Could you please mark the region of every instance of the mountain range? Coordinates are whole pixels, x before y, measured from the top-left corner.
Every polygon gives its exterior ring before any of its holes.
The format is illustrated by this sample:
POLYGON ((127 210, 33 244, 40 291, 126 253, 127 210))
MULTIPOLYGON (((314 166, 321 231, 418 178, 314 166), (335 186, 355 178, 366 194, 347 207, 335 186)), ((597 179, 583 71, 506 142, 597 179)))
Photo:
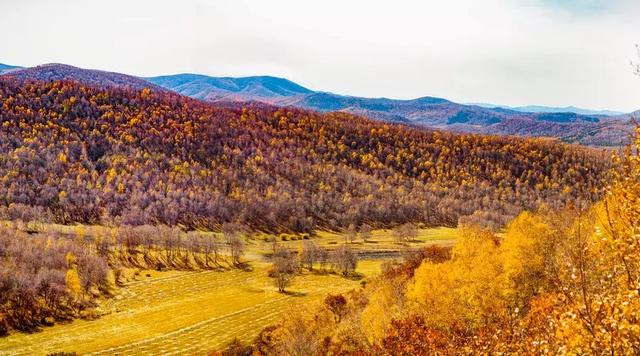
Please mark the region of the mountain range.
POLYGON ((61 64, 47 64, 29 68, 1 65, 0 74, 12 76, 21 80, 73 80, 94 86, 123 87, 138 90, 144 88, 173 91, 183 95, 214 103, 243 102, 256 102, 280 106, 291 106, 323 112, 338 111, 365 116, 373 119, 458 132, 489 134, 552 137, 566 142, 597 146, 617 146, 627 143, 634 127, 633 115, 607 111, 596 112, 572 107, 558 108, 534 106, 513 108, 482 104, 460 104, 442 98, 428 97, 406 100, 349 96, 308 89, 287 79, 268 76, 257 76, 236 78, 228 77, 213 77, 196 74, 181 74, 144 78, 104 71, 83 69, 61 64))
POLYGON ((517 106, 515 107, 511 106, 482 103, 468 103, 468 105, 475 105, 487 108, 500 108, 529 113, 563 113, 567 112, 585 115, 610 116, 616 116, 623 115, 626 113, 622 112, 609 110, 594 110, 579 108, 574 106, 558 107, 553 107, 537 105, 517 106))
POLYGON ((21 80, 34 80, 47 81, 70 80, 80 82, 84 84, 99 87, 107 87, 112 88, 119 87, 137 90, 148 88, 159 90, 163 89, 143 79, 128 75, 119 73, 96 70, 83 69, 67 65, 59 64, 46 64, 28 68, 14 67, 9 70, 4 72, 3 75, 8 75, 21 80))
POLYGON ((15 66, 9 65, 4 64, 0 63, 0 74, 8 73, 9 72, 17 69, 21 69, 22 67, 15 66))

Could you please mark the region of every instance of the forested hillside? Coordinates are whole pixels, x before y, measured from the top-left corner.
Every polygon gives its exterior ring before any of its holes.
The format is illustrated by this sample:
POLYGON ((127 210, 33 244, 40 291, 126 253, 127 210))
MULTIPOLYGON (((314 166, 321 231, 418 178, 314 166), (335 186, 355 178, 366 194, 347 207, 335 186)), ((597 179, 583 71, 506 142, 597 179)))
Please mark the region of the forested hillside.
POLYGON ((135 90, 141 90, 146 88, 150 88, 157 91, 162 91, 162 88, 142 79, 129 75, 118 73, 99 70, 85 69, 80 69, 69 65, 54 63, 50 63, 28 68, 12 67, 3 73, 20 81, 36 80, 49 82, 67 80, 77 81, 87 85, 108 88, 113 88, 117 87, 122 88, 129 88, 135 90))
POLYGON ((340 95, 328 92, 309 90, 285 79, 268 77, 222 78, 188 74, 180 74, 166 76, 147 78, 150 82, 184 95, 212 102, 233 101, 242 102, 251 101, 316 110, 321 112, 338 111, 359 115, 387 122, 398 122, 455 132, 508 135, 515 135, 527 137, 552 137, 561 139, 565 142, 596 146, 623 146, 628 144, 634 128, 633 115, 625 114, 612 116, 608 113, 583 111, 576 108, 559 109, 535 107, 517 109, 483 105, 461 104, 437 97, 424 97, 408 100, 381 98, 370 98, 340 95))
POLYGON ((599 198, 608 165, 601 152, 544 140, 444 133, 373 121, 344 113, 323 114, 297 109, 255 105, 221 107, 173 94, 120 88, 101 89, 72 82, 26 82, 0 77, 0 204, 4 218, 63 222, 143 224, 147 223, 218 229, 223 222, 236 222, 267 231, 310 231, 314 229, 337 229, 353 225, 389 226, 411 221, 428 225, 455 225, 460 219, 501 224, 524 209, 532 210, 543 204, 552 207, 583 205, 599 198))
POLYGON ((633 147, 613 157, 612 179, 602 200, 586 209, 565 208, 560 210, 541 209, 536 212, 522 212, 500 235, 472 226, 463 227, 456 244, 451 251, 432 246, 406 256, 404 263, 387 263, 382 274, 362 288, 345 294, 328 295, 310 316, 308 311, 288 315, 279 323, 264 329, 250 346, 232 342, 224 353, 230 355, 328 354, 351 355, 548 355, 640 355, 640 228, 637 223, 640 219, 640 138, 633 147))

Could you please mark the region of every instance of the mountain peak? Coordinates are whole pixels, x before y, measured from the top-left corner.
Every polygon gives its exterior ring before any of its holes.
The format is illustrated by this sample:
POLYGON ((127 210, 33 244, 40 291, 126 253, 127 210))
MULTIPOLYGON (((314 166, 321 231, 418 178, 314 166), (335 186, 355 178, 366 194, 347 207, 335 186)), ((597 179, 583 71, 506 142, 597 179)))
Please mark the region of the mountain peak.
POLYGON ((46 81, 69 80, 80 82, 87 85, 102 87, 120 87, 138 90, 145 88, 152 88, 158 90, 165 90, 160 87, 154 85, 140 78, 119 73, 97 70, 80 68, 65 64, 55 63, 49 63, 34 67, 26 68, 20 68, 4 72, 3 75, 10 76, 22 80, 35 80, 46 81))
POLYGON ((98 87, 123 87, 136 89, 149 88, 162 91, 170 90, 183 95, 223 105, 247 102, 259 102, 280 106, 289 106, 320 111, 340 111, 368 117, 373 119, 461 132, 482 133, 509 135, 554 137, 570 142, 578 142, 590 145, 616 145, 624 143, 628 137, 629 114, 612 116, 607 112, 583 111, 575 107, 553 108, 539 106, 511 107, 483 104, 461 104, 437 97, 422 97, 414 99, 397 100, 386 98, 371 98, 341 95, 328 92, 310 90, 287 79, 273 76, 213 77, 199 74, 187 73, 147 78, 140 78, 117 73, 79 68, 59 63, 50 63, 31 68, 19 68, 4 65, 0 65, 0 74, 26 80, 52 81, 57 80, 71 80, 98 87))
POLYGON ((17 70, 22 68, 23 67, 16 66, 0 63, 0 74, 2 74, 17 70))
POLYGON ((210 100, 251 100, 255 98, 268 99, 283 97, 287 97, 312 93, 312 91, 293 82, 287 79, 270 76, 226 77, 212 77, 203 75, 186 73, 188 74, 180 74, 146 78, 150 82, 168 89, 176 91, 183 94, 201 99, 210 100))

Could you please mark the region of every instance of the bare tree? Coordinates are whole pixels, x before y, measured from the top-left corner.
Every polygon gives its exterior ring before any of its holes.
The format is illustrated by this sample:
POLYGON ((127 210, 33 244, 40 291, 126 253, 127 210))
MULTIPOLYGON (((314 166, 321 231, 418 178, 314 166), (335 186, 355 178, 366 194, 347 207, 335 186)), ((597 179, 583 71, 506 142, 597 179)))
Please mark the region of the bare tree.
POLYGON ((222 227, 222 232, 227 244, 232 261, 233 265, 239 265, 241 259, 244 254, 245 246, 243 240, 241 236, 242 228, 237 224, 229 223, 225 223, 222 227))
POLYGON ((300 257, 301 263, 306 266, 309 270, 313 270, 314 263, 318 261, 319 255, 319 248, 314 242, 310 241, 304 242, 302 251, 300 257))
MULTIPOLYGON (((198 263, 198 256, 203 250, 203 239, 200 232, 196 231, 192 231, 187 234, 186 241, 186 246, 188 251, 190 252, 194 262, 198 263)), ((186 258, 188 263, 188 260, 185 256, 186 258)))
POLYGON ((414 224, 410 223, 406 223, 401 225, 394 228, 393 233, 394 240, 396 243, 403 244, 408 241, 416 240, 418 233, 417 229, 414 224))
POLYGON ((404 231, 408 241, 413 241, 417 238, 418 234, 418 230, 415 224, 411 223, 408 223, 404 224, 404 231))
POLYGON ((360 226, 360 230, 359 234, 361 239, 365 242, 368 242, 371 238, 372 237, 371 228, 369 225, 365 224, 364 224, 360 226))
POLYGON ((82 289, 87 292, 94 287, 104 291, 107 287, 105 283, 108 273, 108 266, 105 260, 96 256, 87 254, 83 254, 78 257, 78 273, 80 278, 82 289))
POLYGON ((157 230, 154 226, 148 225, 144 225, 136 228, 136 232, 140 235, 143 248, 143 252, 145 256, 149 256, 151 251, 154 247, 155 242, 155 238, 158 234, 157 230))
POLYGON ((298 260, 294 253, 287 249, 279 248, 273 257, 273 264, 272 275, 274 278, 275 283, 278 288, 279 292, 285 292, 285 288, 290 285, 290 284, 299 271, 300 268, 298 260))
POLYGON ((229 252, 231 256, 233 265, 240 265, 241 259, 245 252, 245 245, 242 239, 238 236, 233 236, 228 239, 228 244, 229 252))
POLYGON ((353 243, 357 236, 357 234, 356 229, 354 224, 350 224, 345 232, 344 236, 345 238, 345 242, 352 243, 353 243))
POLYGON ((325 270, 326 265, 329 261, 329 252, 326 248, 319 247, 317 253, 317 259, 321 270, 325 270))
POLYGON ((358 258, 357 254, 352 251, 346 244, 344 244, 332 253, 332 261, 335 268, 339 271, 345 276, 347 276, 354 272, 357 266, 358 258))
POLYGON ((205 256, 205 266, 208 267, 210 266, 210 256, 213 252, 213 263, 217 264, 220 245, 219 243, 213 234, 208 234, 203 236, 202 237, 202 246, 203 252, 205 256))

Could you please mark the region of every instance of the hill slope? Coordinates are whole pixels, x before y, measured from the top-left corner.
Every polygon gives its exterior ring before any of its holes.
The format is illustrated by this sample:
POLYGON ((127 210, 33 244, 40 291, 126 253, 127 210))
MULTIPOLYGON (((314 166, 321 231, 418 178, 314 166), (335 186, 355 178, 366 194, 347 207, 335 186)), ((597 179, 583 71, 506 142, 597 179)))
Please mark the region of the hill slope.
POLYGON ((572 106, 562 107, 553 107, 537 105, 533 105, 513 107, 502 105, 498 105, 482 103, 471 103, 467 105, 475 105, 486 108, 502 108, 520 112, 533 113, 573 113, 582 115, 603 116, 616 116, 623 115, 626 113, 608 110, 592 110, 580 108, 572 106))
POLYGON ((183 74, 148 78, 149 81, 155 84, 175 91, 188 96, 200 99, 213 101, 221 99, 244 101, 256 100, 258 98, 263 99, 292 96, 311 93, 312 91, 290 81, 285 79, 267 76, 261 76, 237 78, 224 77, 218 78, 194 74, 183 74))
POLYGON ((18 69, 22 68, 21 67, 9 65, 4 64, 0 63, 0 74, 8 73, 9 72, 18 69))
POLYGON ((309 231, 313 229, 332 229, 365 223, 380 227, 410 221, 434 225, 455 225, 460 217, 501 223, 523 209, 533 209, 543 203, 553 206, 590 201, 598 197, 607 164, 596 151, 533 139, 451 134, 374 121, 344 113, 322 114, 305 110, 259 105, 222 107, 170 93, 124 89, 101 89, 70 82, 26 82, 3 76, 0 80, 0 98, 4 104, 0 130, 0 216, 30 220, 34 215, 65 223, 75 222, 95 223, 107 220, 131 224, 160 223, 217 229, 222 222, 237 221, 267 231, 309 231))
POLYGON ((123 87, 135 89, 150 88, 156 91, 171 90, 187 96, 216 103, 259 102, 281 106, 292 106, 325 112, 338 111, 361 115, 380 120, 436 128, 456 132, 546 137, 558 138, 566 142, 586 144, 596 146, 616 146, 626 144, 633 128, 628 116, 585 115, 569 112, 523 112, 505 108, 458 104, 444 99, 427 97, 410 100, 399 100, 383 98, 367 98, 346 96, 325 92, 315 92, 283 78, 260 76, 239 78, 211 77, 194 74, 184 74, 147 78, 143 79, 122 74, 95 70, 88 70, 60 64, 49 64, 31 68, 11 69, 5 74, 21 79, 34 79, 47 81, 60 80, 74 80, 88 85, 100 87, 123 87))
POLYGON ((84 69, 62 64, 52 63, 29 68, 22 68, 5 73, 4 75, 13 77, 20 80, 38 80, 45 81, 72 80, 80 82, 86 85, 101 87, 120 87, 129 88, 137 90, 147 88, 151 88, 157 90, 163 90, 162 88, 139 78, 123 74, 98 70, 84 69))
POLYGON ((633 126, 628 120, 628 116, 614 117, 600 113, 591 115, 587 110, 577 113, 578 109, 565 111, 546 108, 537 111, 532 108, 508 108, 458 104, 444 99, 427 97, 410 100, 399 100, 383 98, 367 98, 339 95, 326 92, 314 92, 283 79, 286 88, 293 86, 291 90, 271 90, 264 85, 263 77, 231 78, 218 78, 190 74, 147 78, 151 82, 182 94, 211 102, 230 101, 255 101, 284 106, 292 106, 326 112, 331 111, 339 111, 362 115, 381 120, 404 123, 461 132, 529 136, 545 136, 559 138, 568 142, 607 146, 624 144, 628 142, 630 132, 633 132, 633 126), (242 80, 244 85, 237 85, 233 80, 242 80))

